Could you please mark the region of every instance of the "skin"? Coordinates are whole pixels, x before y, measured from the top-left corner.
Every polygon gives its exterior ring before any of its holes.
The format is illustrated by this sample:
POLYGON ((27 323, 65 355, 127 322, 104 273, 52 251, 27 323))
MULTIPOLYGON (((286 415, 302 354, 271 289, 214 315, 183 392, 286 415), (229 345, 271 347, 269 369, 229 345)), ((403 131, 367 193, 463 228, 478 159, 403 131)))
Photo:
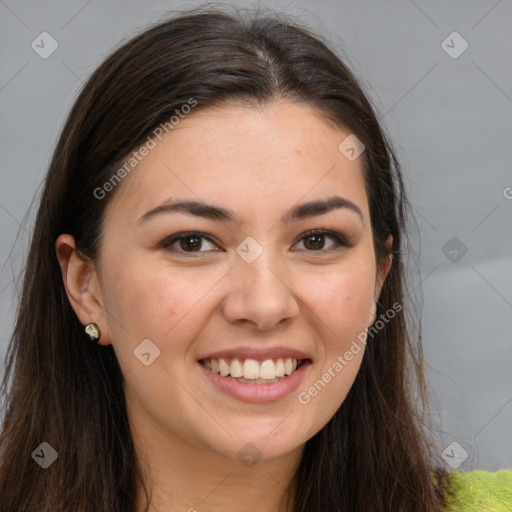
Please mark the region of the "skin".
POLYGON ((296 395, 312 386, 374 321, 375 302, 391 265, 391 255, 377 266, 360 159, 349 161, 337 148, 349 132, 327 123, 307 105, 281 100, 261 109, 230 105, 190 113, 159 143, 116 188, 105 212, 102 242, 97 260, 91 263, 77 255, 73 238, 65 233, 57 239, 56 249, 69 300, 83 326, 94 321, 101 328, 101 345, 112 344, 124 376, 128 415, 138 456, 142 464, 147 484, 153 487, 152 510, 243 511, 287 511, 287 498, 293 494, 292 483, 305 442, 321 429, 340 406, 354 381, 364 352, 364 348, 307 404, 300 403, 296 395), (261 404, 246 403, 223 394, 204 377, 196 361, 209 352, 242 346, 278 347, 290 346, 308 353, 312 362, 298 391, 276 402, 261 404), (141 215, 171 198, 192 199, 234 210, 242 218, 240 223, 223 222, 179 213, 165 213, 139 223, 141 215), (359 207, 364 218, 345 208, 286 224, 279 219, 296 204, 335 195, 347 198, 359 207), (174 252, 159 245, 165 238, 189 230, 207 234, 214 242, 203 239, 199 254, 175 242, 174 252), (336 241, 325 235, 320 250, 304 232, 322 228, 337 232, 356 244, 335 252, 336 241), (150 339, 160 350, 160 356, 146 367, 133 353, 143 339, 150 339), (263 248, 263 254, 249 264, 234 250, 249 235, 263 248), (236 454, 250 441, 262 455, 257 464, 247 467, 236 454))

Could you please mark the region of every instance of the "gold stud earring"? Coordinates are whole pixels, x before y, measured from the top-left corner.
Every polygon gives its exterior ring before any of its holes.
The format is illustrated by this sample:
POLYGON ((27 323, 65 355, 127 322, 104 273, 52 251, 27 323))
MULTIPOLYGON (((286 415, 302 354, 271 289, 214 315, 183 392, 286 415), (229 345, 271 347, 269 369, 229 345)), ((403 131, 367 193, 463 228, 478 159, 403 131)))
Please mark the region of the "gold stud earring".
POLYGON ((90 323, 86 326, 85 327, 85 331, 89 336, 92 342, 94 342, 98 343, 98 342, 101 336, 99 327, 94 323, 90 323))

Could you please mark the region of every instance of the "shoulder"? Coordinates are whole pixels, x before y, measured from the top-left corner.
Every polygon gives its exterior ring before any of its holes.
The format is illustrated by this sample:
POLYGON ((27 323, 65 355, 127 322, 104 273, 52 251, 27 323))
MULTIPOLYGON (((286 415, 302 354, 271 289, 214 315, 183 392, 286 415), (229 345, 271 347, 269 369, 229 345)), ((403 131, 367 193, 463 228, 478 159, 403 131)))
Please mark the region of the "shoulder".
POLYGON ((475 470, 468 472, 461 472, 453 471, 449 473, 449 478, 453 492, 448 496, 447 503, 447 512, 512 512, 512 470, 500 470, 495 472, 491 472, 482 470, 475 470))

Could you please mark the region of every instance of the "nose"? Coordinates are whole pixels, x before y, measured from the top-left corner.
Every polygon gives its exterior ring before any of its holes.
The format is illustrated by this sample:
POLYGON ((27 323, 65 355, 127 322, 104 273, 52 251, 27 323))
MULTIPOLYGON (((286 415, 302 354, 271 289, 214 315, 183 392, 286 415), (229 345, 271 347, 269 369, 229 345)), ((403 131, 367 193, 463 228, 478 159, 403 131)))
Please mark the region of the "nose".
POLYGON ((299 311, 299 306, 295 294, 286 278, 287 274, 283 269, 283 265, 277 265, 276 260, 269 258, 269 251, 264 251, 253 263, 248 263, 241 258, 237 258, 234 268, 231 273, 230 288, 222 304, 223 315, 230 323, 249 323, 263 331, 270 330, 279 324, 296 317, 299 311))

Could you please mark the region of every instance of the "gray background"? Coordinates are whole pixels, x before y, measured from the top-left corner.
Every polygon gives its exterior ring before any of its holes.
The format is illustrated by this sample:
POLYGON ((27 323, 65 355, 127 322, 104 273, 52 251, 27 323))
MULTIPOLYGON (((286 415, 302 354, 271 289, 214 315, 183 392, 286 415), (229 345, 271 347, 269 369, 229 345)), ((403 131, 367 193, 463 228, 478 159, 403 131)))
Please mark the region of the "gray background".
MULTIPOLYGON (((413 247, 420 255, 419 273, 411 267, 411 295, 422 301, 423 336, 432 392, 432 416, 441 452, 454 442, 445 454, 452 463, 465 450, 468 455, 459 469, 489 469, 512 468, 512 444, 509 440, 512 422, 512 314, 511 216, 512 204, 512 78, 512 5, 510 1, 346 1, 324 0, 310 2, 286 0, 263 4, 296 16, 331 39, 363 81, 397 149, 405 174, 419 229, 410 231, 413 247), (460 52, 462 42, 447 36, 456 30, 470 46, 455 59, 445 51, 460 52)), ((0 0, 0 132, 1 167, 0 172, 0 355, 3 360, 13 323, 18 282, 35 212, 33 198, 39 191, 61 125, 81 84, 112 48, 173 10, 199 4, 170 1, 28 1, 0 0), (33 40, 46 30, 60 45, 51 56, 44 60, 30 47, 33 40)), ((237 5, 249 7, 257 4, 239 1, 237 5)))

